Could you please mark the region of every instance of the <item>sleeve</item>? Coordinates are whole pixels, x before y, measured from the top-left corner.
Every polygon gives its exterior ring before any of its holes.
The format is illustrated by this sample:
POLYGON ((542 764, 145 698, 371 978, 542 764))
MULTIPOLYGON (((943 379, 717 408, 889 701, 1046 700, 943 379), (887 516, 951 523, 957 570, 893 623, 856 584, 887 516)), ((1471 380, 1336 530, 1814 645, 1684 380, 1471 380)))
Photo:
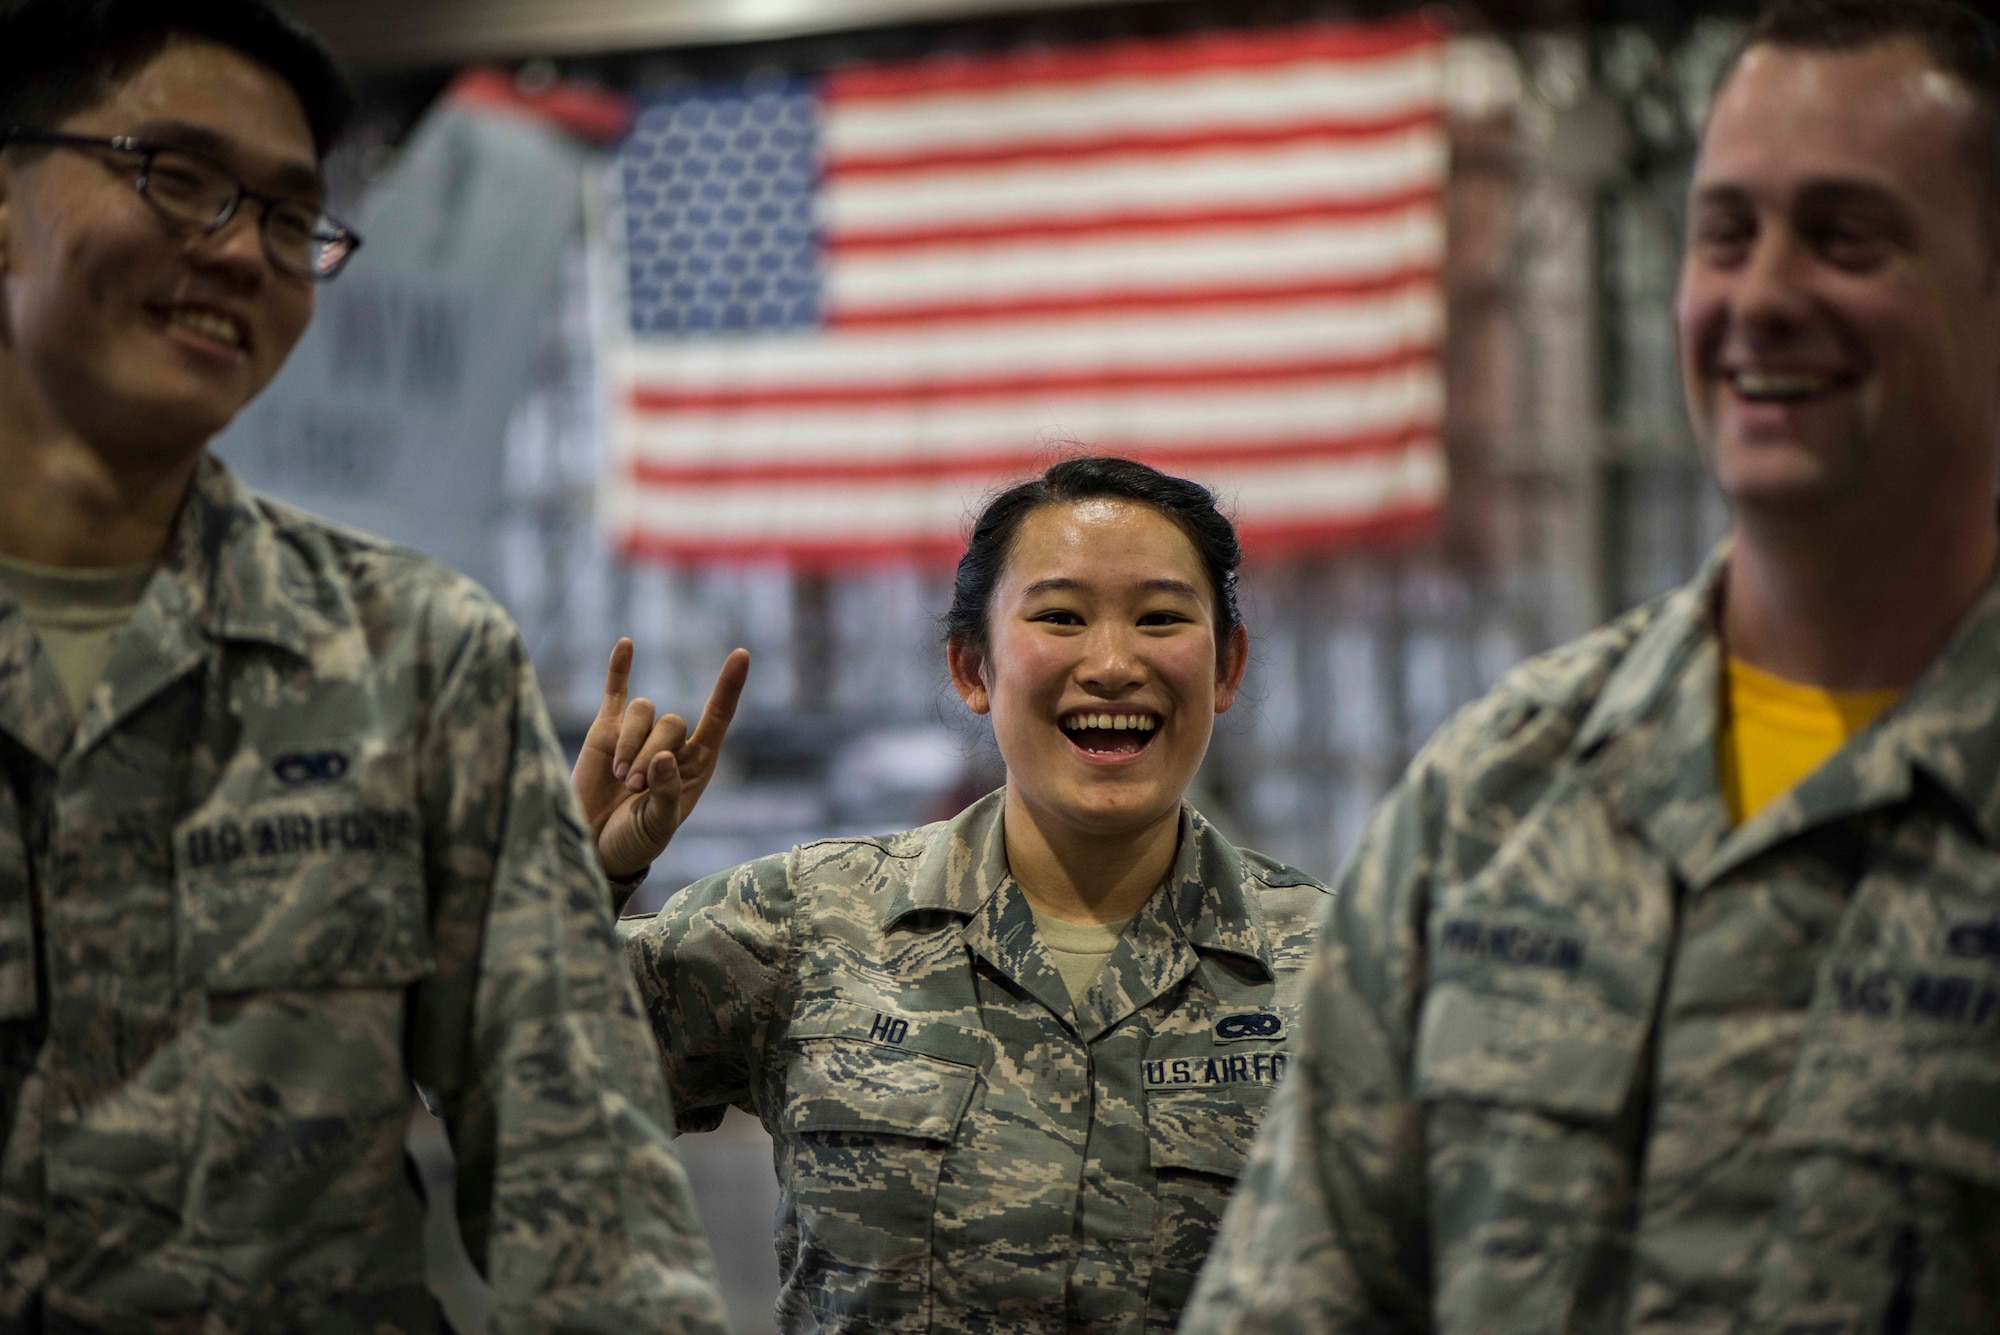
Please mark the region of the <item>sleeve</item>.
POLYGON ((444 596, 432 611, 425 665, 431 701, 419 754, 435 973, 415 990, 409 1042, 414 1077, 437 1096, 456 1152, 460 1223, 469 1254, 491 1283, 494 1329, 501 1333, 651 1330, 726 1335, 726 1320, 684 1172, 671 1148, 671 1108, 632 981, 617 945, 608 898, 523 646, 511 623, 481 594, 444 596))
POLYGON ((1337 888, 1310 971, 1295 1056, 1257 1139, 1180 1327, 1184 1335, 1420 1332, 1430 1328, 1423 1120, 1410 1077, 1423 975, 1421 918, 1433 847, 1420 778, 1414 773, 1380 807, 1337 888))
POLYGON ((795 991, 791 973, 794 853, 762 858, 695 883, 674 896, 658 914, 624 919, 618 927, 664 1065, 682 1131, 713 1130, 731 1104, 756 1113, 769 1054, 789 1016, 795 991))

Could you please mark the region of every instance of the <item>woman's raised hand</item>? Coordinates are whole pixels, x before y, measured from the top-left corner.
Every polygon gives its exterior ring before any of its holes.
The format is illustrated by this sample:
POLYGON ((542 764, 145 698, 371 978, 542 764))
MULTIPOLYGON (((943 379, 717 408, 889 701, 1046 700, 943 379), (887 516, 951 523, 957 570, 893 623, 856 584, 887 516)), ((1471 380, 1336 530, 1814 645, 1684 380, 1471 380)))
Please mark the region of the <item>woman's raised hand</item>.
POLYGON ((691 734, 684 719, 674 713, 656 717, 653 703, 645 699, 627 700, 634 644, 621 637, 613 651, 607 671, 602 705, 583 742, 572 780, 606 874, 615 881, 636 879, 665 849, 713 777, 723 741, 747 681, 751 655, 738 648, 728 656, 702 714, 691 734))

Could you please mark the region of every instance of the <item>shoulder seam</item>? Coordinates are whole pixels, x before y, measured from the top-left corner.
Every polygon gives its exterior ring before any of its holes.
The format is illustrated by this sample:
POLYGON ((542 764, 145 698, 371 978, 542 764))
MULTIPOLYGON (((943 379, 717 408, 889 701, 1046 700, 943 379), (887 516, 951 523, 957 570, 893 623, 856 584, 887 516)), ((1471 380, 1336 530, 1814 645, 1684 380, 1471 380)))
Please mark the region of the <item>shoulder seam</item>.
POLYGON ((784 855, 783 865, 786 883, 791 899, 791 911, 785 915, 784 932, 784 954, 781 976, 785 979, 787 998, 779 1028, 787 1028, 798 1001, 797 973, 794 964, 798 951, 798 922, 808 908, 805 899, 806 890, 804 879, 798 875, 798 846, 784 855))
POLYGON ((835 846, 867 847, 877 850, 885 856, 905 860, 921 857, 923 849, 903 853, 890 847, 883 836, 830 836, 797 846, 797 851, 835 846))

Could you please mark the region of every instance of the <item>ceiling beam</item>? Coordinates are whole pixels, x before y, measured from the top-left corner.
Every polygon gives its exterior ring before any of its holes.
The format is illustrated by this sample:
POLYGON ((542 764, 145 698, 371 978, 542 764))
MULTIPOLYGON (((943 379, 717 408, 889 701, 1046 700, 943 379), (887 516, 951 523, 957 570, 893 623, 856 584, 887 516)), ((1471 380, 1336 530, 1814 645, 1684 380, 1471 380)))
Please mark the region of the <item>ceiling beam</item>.
POLYGON ((323 36, 342 58, 360 66, 403 66, 600 53, 650 48, 768 40, 879 25, 970 18, 1075 7, 1092 0, 324 0, 282 0, 286 8, 323 36))

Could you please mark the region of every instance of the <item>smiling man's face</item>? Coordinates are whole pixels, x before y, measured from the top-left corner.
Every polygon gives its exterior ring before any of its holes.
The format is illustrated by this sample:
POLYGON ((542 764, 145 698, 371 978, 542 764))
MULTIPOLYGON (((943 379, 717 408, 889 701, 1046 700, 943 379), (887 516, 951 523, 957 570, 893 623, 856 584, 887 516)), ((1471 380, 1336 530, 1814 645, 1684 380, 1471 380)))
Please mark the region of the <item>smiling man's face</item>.
POLYGON ((1747 53, 1720 92, 1697 161, 1678 307, 1682 375, 1696 435, 1737 512, 1812 513, 1859 499, 1892 505, 1898 492, 1920 512, 1923 488, 1952 484, 1954 455, 1991 450, 2000 397, 2000 286, 1994 280, 1987 179, 1976 134, 1978 108, 1962 83, 1939 69, 1919 44, 1899 39, 1847 52, 1759 46, 1747 53))
MULTIPOLYGON (((311 319, 312 285, 275 271, 264 255, 259 232, 263 205, 246 201, 225 229, 207 236, 168 223, 134 188, 139 161, 121 153, 40 149, 7 153, 0 197, 0 342, 13 363, 4 382, 40 399, 40 410, 96 448, 135 461, 189 454, 222 428, 275 376, 311 319)), ((229 48, 204 41, 175 42, 90 108, 51 128, 82 136, 128 137, 199 152, 234 170, 251 189, 275 195, 317 197, 318 165, 310 128, 298 97, 274 71, 229 48)))

